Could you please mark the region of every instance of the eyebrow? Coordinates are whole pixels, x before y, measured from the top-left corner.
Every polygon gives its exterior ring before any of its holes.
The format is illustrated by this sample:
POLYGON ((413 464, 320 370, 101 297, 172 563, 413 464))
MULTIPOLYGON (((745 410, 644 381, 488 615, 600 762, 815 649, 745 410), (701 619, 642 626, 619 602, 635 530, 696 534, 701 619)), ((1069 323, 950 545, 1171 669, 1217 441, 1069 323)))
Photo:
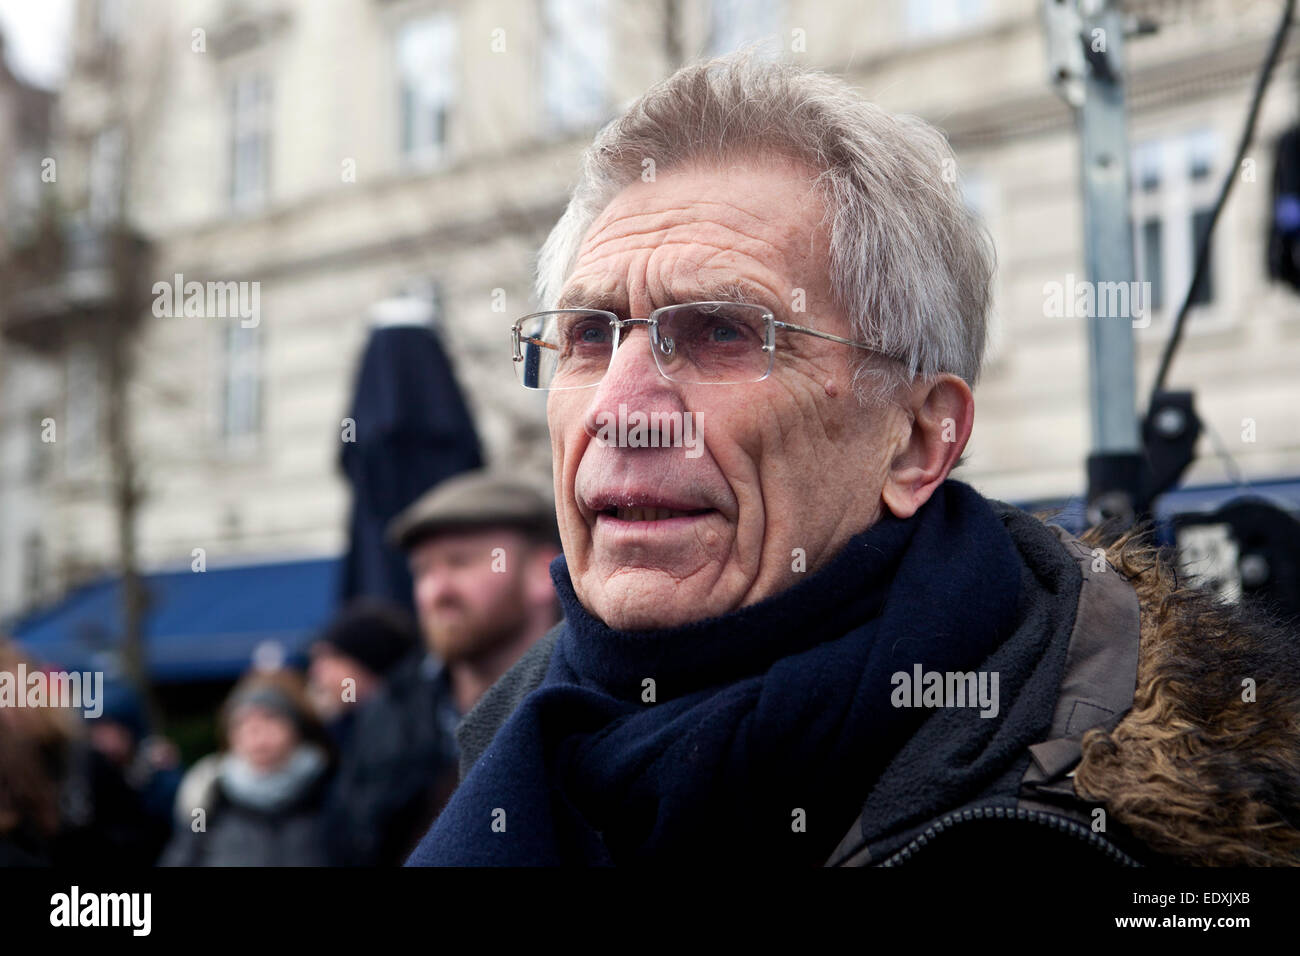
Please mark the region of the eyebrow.
POLYGON ((578 308, 598 309, 608 311, 618 311, 620 304, 625 298, 619 294, 614 292, 597 293, 588 290, 587 286, 577 285, 569 289, 561 295, 556 304, 556 309, 578 308))
MULTIPOLYGON (((770 294, 755 284, 739 279, 694 287, 685 294, 674 297, 675 301, 666 304, 706 301, 725 301, 761 305, 779 315, 779 310, 773 307, 770 294)), ((592 292, 584 285, 577 285, 564 292, 558 300, 556 308, 586 308, 612 312, 619 314, 627 312, 626 296, 618 292, 592 292)))

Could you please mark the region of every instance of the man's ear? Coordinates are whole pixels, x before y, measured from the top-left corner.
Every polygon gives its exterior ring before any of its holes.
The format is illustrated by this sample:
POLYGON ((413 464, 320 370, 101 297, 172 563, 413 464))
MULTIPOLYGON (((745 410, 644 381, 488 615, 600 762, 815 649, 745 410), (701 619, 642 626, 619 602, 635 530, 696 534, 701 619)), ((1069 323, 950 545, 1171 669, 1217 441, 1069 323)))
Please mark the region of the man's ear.
POLYGON ((909 430, 896 448, 882 491, 882 498, 892 514, 900 518, 909 518, 924 504, 957 463, 967 443, 973 426, 974 410, 973 394, 965 381, 954 375, 946 373, 917 383, 901 393, 907 415, 903 426, 909 430))

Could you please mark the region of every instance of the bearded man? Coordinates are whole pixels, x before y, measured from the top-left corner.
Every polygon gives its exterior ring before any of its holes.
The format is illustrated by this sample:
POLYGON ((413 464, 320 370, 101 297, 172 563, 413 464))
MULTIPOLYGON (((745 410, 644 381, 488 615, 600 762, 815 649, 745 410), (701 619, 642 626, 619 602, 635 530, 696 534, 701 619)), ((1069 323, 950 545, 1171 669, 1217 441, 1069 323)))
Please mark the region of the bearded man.
POLYGON ((348 865, 396 865, 402 862, 448 800, 458 781, 456 726, 481 697, 558 619, 556 596, 547 569, 559 552, 553 503, 527 483, 498 473, 475 470, 447 479, 419 498, 394 519, 388 535, 406 553, 412 574, 418 622, 425 647, 391 670, 380 693, 360 707, 340 767, 330 806, 332 857, 336 863, 348 865))

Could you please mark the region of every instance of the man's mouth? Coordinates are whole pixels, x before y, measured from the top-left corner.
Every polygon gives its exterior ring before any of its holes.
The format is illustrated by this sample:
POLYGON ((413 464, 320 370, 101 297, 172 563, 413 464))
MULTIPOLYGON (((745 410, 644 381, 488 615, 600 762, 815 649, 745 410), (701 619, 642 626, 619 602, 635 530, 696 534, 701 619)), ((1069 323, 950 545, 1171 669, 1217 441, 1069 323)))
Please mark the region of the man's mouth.
POLYGON ((588 512, 597 523, 603 518, 630 523, 654 523, 696 517, 716 511, 704 497, 693 494, 672 494, 663 489, 645 489, 637 490, 621 489, 596 491, 582 501, 588 512))
POLYGON ((656 507, 624 507, 612 506, 599 512, 597 516, 603 516, 629 522, 651 522, 690 517, 705 514, 713 510, 708 508, 684 510, 656 507))

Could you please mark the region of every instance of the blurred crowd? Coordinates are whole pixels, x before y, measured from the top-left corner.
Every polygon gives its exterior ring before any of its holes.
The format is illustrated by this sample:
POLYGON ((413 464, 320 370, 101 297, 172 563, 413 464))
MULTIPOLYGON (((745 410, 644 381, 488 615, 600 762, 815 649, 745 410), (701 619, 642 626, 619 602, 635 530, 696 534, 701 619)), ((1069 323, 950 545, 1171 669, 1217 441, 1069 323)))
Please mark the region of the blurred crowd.
MULTIPOLYGON (((216 716, 217 750, 182 768, 177 746, 152 730, 138 696, 124 685, 110 685, 98 718, 62 707, 0 707, 0 865, 400 866, 449 798, 459 779, 457 725, 487 689, 559 619, 548 566, 560 552, 553 505, 533 487, 496 475, 474 471, 443 482, 396 517, 389 536, 407 556, 414 584, 415 620, 403 607, 373 597, 347 604, 311 644, 306 668, 251 669, 238 680, 216 716)), ((0 638, 0 671, 42 665, 13 641, 0 638)))

